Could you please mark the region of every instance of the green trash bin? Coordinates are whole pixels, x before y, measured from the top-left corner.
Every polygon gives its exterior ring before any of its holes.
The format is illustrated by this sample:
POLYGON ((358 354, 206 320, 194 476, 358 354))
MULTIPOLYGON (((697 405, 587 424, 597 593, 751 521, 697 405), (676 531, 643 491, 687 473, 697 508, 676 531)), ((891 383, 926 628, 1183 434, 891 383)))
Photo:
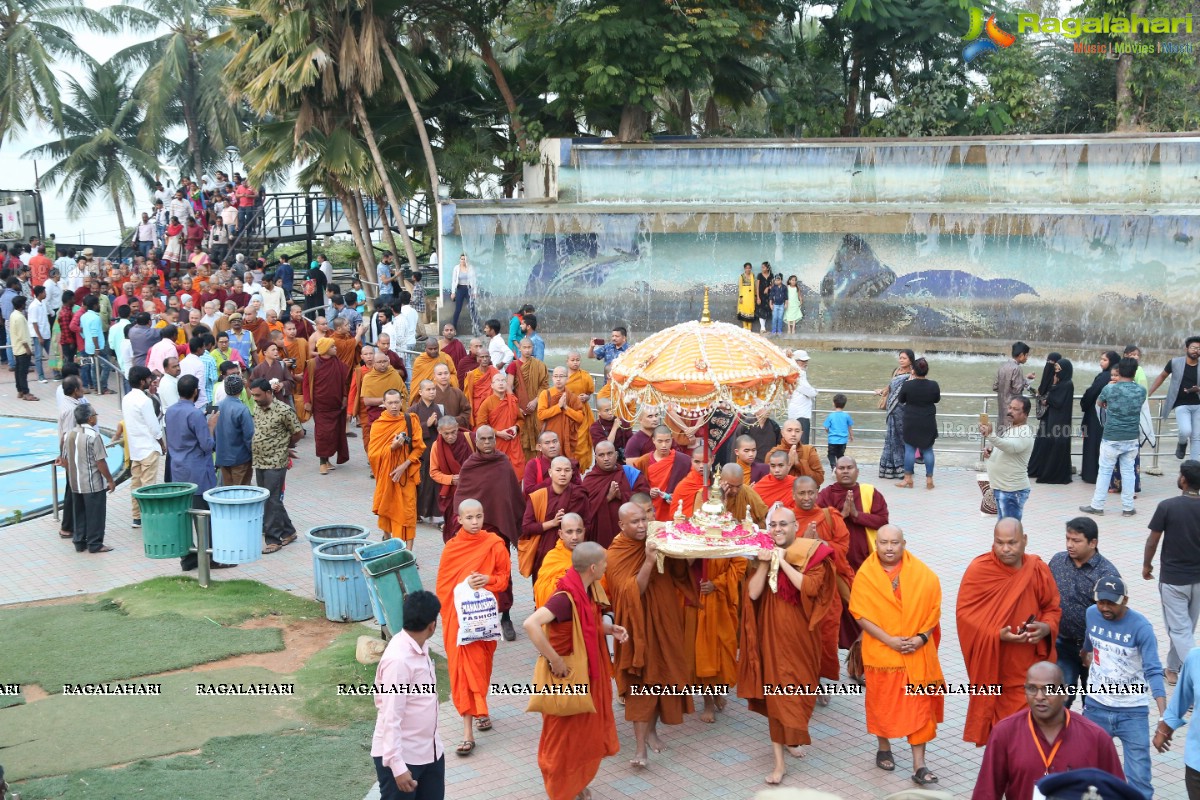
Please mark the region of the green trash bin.
POLYGON ((189 552, 193 545, 192 524, 189 512, 197 485, 192 483, 163 483, 144 486, 133 490, 132 495, 139 503, 141 516, 144 553, 148 558, 157 559, 181 558, 189 552))
POLYGON ((362 570, 373 590, 383 612, 384 622, 390 635, 396 635, 403 627, 403 599, 408 593, 423 590, 414 554, 406 549, 397 550, 381 557, 363 560, 361 548, 355 554, 359 559, 362 570))

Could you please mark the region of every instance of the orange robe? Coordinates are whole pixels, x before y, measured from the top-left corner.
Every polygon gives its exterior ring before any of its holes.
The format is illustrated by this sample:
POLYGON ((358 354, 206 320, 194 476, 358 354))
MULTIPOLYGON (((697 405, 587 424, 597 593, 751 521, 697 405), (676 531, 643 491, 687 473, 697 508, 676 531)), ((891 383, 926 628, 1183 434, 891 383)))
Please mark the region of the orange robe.
POLYGON ((957 598, 956 619, 960 644, 969 680, 973 685, 1001 685, 1002 696, 970 695, 963 739, 984 746, 995 722, 1021 710, 1027 705, 1023 688, 1028 668, 1038 661, 1056 661, 1055 642, 1061 618, 1059 591, 1048 566, 1037 555, 1025 554, 1022 566, 1016 569, 1006 566, 990 551, 972 560, 963 575, 957 598), (1050 626, 1049 635, 1034 644, 1000 642, 999 629, 1006 624, 1015 631, 1031 617, 1050 626))
POLYGON ((536 413, 539 431, 555 433, 559 439, 561 453, 567 455, 573 454, 580 430, 584 420, 583 406, 578 397, 568 390, 564 392, 567 397, 566 408, 560 408, 559 404, 562 393, 552 387, 539 393, 536 413))
MULTIPOLYGON (((579 463, 580 473, 585 472, 590 468, 594 457, 590 434, 590 428, 595 419, 591 406, 590 396, 595 394, 595 383, 590 374, 581 369, 573 372, 568 371, 566 389, 578 397, 589 394, 589 400, 582 403, 584 418, 579 427, 576 438, 573 444, 575 460, 579 463)), ((570 450, 564 442, 562 449, 564 453, 570 450)))
POLYGON ((479 420, 479 409, 483 402, 493 394, 491 384, 492 377, 500 372, 495 367, 489 366, 486 371, 481 372, 478 367, 464 376, 462 388, 471 403, 473 420, 479 420))
POLYGON ((910 654, 901 654, 863 630, 862 655, 866 685, 865 704, 867 733, 887 738, 907 738, 910 745, 923 744, 935 738, 937 725, 943 719, 944 697, 939 694, 918 695, 906 693, 906 685, 945 684, 939 661, 941 590, 937 576, 928 566, 905 551, 899 564, 889 570, 882 565, 874 551, 859 568, 850 598, 849 611, 856 620, 866 619, 882 628, 889 635, 905 638, 924 632, 930 636, 929 642, 910 654))
POLYGON ((408 394, 401 375, 391 366, 387 371, 381 372, 372 368, 363 373, 355 403, 350 407, 351 413, 360 414, 365 450, 370 453, 369 441, 373 423, 383 412, 383 406, 365 406, 364 398, 382 398, 388 390, 395 389, 400 392, 403 399, 402 407, 408 407, 408 394))
POLYGON ((653 451, 628 461, 628 464, 641 471, 646 477, 647 482, 651 487, 672 495, 672 502, 668 503, 666 499, 661 497, 652 498, 656 521, 666 522, 671 520, 678 505, 678 501, 674 496, 680 483, 693 472, 690 458, 677 450, 671 450, 669 457, 658 459, 653 451))
POLYGON ((695 646, 695 673, 697 682, 702 684, 732 686, 736 681, 736 670, 741 582, 746 570, 746 560, 741 558, 697 560, 701 570, 701 580, 712 581, 715 590, 707 594, 700 594, 695 646))
POLYGON ((794 508, 793 489, 795 477, 789 474, 782 481, 775 478, 770 474, 753 484, 753 488, 759 495, 768 508, 778 501, 789 508, 794 508))
POLYGON ((632 693, 633 687, 654 686, 685 686, 691 682, 694 644, 685 634, 685 609, 679 598, 680 594, 694 606, 697 601, 697 588, 685 560, 666 558, 663 574, 653 569, 645 593, 639 591, 636 578, 645 558, 645 543, 618 533, 608 550, 607 589, 612 601, 615 624, 625 627, 629 634, 628 642, 614 644, 614 659, 618 692, 626 698, 625 719, 632 722, 649 722, 657 709, 664 725, 681 724, 684 714, 693 712, 692 696, 650 696, 632 693))
POLYGON ((678 506, 679 500, 683 502, 682 511, 685 517, 690 518, 695 511, 695 500, 697 493, 705 490, 704 478, 702 474, 692 469, 685 478, 680 481, 675 488, 674 506, 678 506))
POLYGON ((303 390, 309 370, 309 352, 307 340, 295 338, 290 341, 284 340, 283 344, 287 357, 295 360, 295 366, 291 371, 294 382, 293 394, 295 411, 300 422, 305 423, 312 415, 304 409, 303 390))
POLYGON ((413 394, 416 396, 421 380, 432 380, 435 367, 439 364, 444 364, 449 368, 451 384, 455 387, 459 386, 455 363, 447 354, 439 352, 438 358, 430 359, 427 354, 422 353, 414 358, 410 384, 413 394))
POLYGON ((788 550, 788 560, 803 573, 802 587, 797 589, 782 571, 778 575, 778 591, 772 592, 768 582, 758 600, 751 600, 749 593, 749 570, 743 592, 740 648, 738 664, 738 696, 747 700, 749 709, 768 718, 771 742, 793 746, 811 744, 808 726, 815 704, 815 695, 766 694, 764 686, 803 686, 815 690, 820 678, 821 649, 819 629, 823 619, 831 614, 831 601, 836 592, 833 571, 828 557, 813 564, 807 555, 822 547, 820 542, 798 539, 788 550), (794 552, 802 553, 800 559, 793 556, 794 552))
POLYGON ((537 579, 534 584, 534 591, 535 607, 540 608, 555 593, 558 582, 568 569, 572 568, 572 551, 567 550, 560 538, 551 550, 545 556, 540 567, 537 579))
POLYGON ((385 412, 372 425, 372 441, 367 453, 371 468, 376 478, 376 486, 373 498, 373 511, 378 517, 378 525, 388 536, 403 539, 410 548, 415 535, 417 520, 417 487, 420 481, 420 469, 421 459, 426 447, 416 415, 406 412, 396 418, 385 412), (405 432, 411 436, 411 442, 395 450, 391 449, 394 436, 405 432), (407 465, 397 482, 390 475, 397 467, 407 465))
MULTIPOLYGON (((514 361, 509 367, 513 376, 513 389, 520 412, 524 420, 521 430, 520 443, 526 460, 531 459, 537 455, 537 443, 540 427, 536 419, 536 407, 539 394, 549 386, 549 374, 544 362, 532 356, 527 359, 514 361), (535 403, 533 411, 525 411, 531 402, 535 403)), ((567 448, 560 442, 563 452, 567 452, 567 448)))
MULTIPOLYGON (((797 463, 790 468, 789 474, 796 478, 805 476, 813 478, 819 486, 824 482, 825 472, 822 460, 817 450, 813 445, 797 445, 797 463)), ((770 454, 778 451, 789 452, 791 447, 783 443, 769 450, 764 458, 764 462, 769 462, 770 454)))
POLYGON ((849 533, 841 516, 837 511, 815 507, 812 511, 806 512, 800 509, 795 509, 798 525, 798 536, 802 536, 809 523, 816 522, 818 537, 833 548, 832 566, 836 576, 835 585, 836 589, 831 612, 820 624, 823 643, 821 677, 836 681, 840 675, 840 662, 838 657, 840 618, 852 586, 854 575, 847 558, 849 550, 849 533))
MULTIPOLYGON (((521 415, 516 397, 511 393, 505 395, 503 400, 493 393, 490 397, 481 404, 475 416, 476 430, 485 424, 499 431, 515 426, 522 430, 525 423, 521 415)), ((525 457, 522 445, 522 436, 520 432, 510 441, 496 436, 496 450, 508 456, 518 480, 522 481, 525 463, 525 457)))
POLYGON ((511 568, 508 548, 502 538, 485 530, 473 535, 462 529, 445 544, 441 554, 435 591, 441 604, 442 635, 447 659, 452 701, 459 715, 488 716, 487 698, 490 686, 496 642, 473 642, 460 646, 456 644, 459 627, 454 600, 454 589, 471 574, 477 572, 489 577, 484 589, 495 595, 508 588, 511 568))
POLYGON ((334 340, 338 359, 346 366, 351 374, 360 363, 361 346, 354 336, 343 331, 331 331, 329 338, 334 340))

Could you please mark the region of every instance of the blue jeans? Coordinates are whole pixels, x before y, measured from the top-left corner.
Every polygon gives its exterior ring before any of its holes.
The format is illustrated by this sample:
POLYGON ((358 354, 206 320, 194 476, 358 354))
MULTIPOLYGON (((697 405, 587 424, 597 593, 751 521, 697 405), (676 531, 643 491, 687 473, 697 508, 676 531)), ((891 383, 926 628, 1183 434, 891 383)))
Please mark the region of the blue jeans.
POLYGON ((92 360, 92 364, 84 364, 81 369, 81 377, 85 386, 99 391, 108 389, 107 384, 109 375, 113 370, 107 363, 89 355, 92 360), (96 379, 98 374, 99 378, 98 383, 96 379))
POLYGON ((1152 796, 1148 707, 1132 708, 1115 708, 1102 705, 1093 700, 1086 703, 1083 713, 1085 717, 1122 742, 1124 772, 1129 785, 1138 790, 1149 800, 1152 796))
POLYGON ((145 241, 139 241, 137 244, 137 248, 140 254, 143 258, 147 257, 149 252, 153 245, 153 242, 145 241))
POLYGON ((44 363, 49 354, 49 349, 48 345, 44 346, 41 339, 36 335, 32 337, 33 356, 33 360, 38 378, 40 380, 45 380, 44 363))
POLYGON ((1119 464, 1121 479, 1121 500, 1123 510, 1133 510, 1134 506, 1135 481, 1134 462, 1139 452, 1139 444, 1136 439, 1124 441, 1101 441, 1096 487, 1091 503, 1092 509, 1103 510, 1111 478, 1115 467, 1119 464))
MULTIPOLYGON (((904 463, 904 471, 909 475, 913 475, 914 471, 917 448, 905 442, 904 463)), ((921 452, 925 469, 925 474, 927 478, 932 478, 935 465, 935 456, 933 448, 928 448, 922 448, 921 452)))
POLYGON ((777 305, 773 308, 772 315, 772 334, 782 334, 784 329, 784 321, 785 307, 782 305, 777 305))
POLYGON ((1178 430, 1178 443, 1190 442, 1188 458, 1195 459, 1200 458, 1200 405, 1180 405, 1174 409, 1178 430))
POLYGON ((993 487, 994 498, 997 506, 998 519, 1009 517, 1021 520, 1024 506, 1030 494, 1030 488, 1014 491, 997 490, 993 487))
POLYGON ((1075 691, 1078 683, 1087 685, 1089 670, 1084 666, 1080 657, 1080 651, 1082 647, 1082 641, 1076 640, 1068 640, 1059 635, 1054 643, 1057 656, 1057 664, 1064 675, 1064 685, 1073 692, 1067 696, 1066 705, 1070 708, 1076 696, 1075 691))

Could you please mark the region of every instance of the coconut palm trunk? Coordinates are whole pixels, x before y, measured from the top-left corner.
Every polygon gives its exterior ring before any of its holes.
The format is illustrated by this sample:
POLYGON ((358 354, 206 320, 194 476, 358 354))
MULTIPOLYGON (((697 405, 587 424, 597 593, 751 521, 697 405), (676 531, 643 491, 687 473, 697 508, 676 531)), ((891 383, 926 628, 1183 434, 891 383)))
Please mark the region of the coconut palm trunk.
MULTIPOLYGON (((398 201, 366 112, 360 93, 354 92, 352 98, 355 115, 361 125, 364 139, 367 145, 377 172, 386 194, 390 208, 400 232, 410 269, 415 272, 419 269, 414 248, 406 226, 401 207, 398 201)), ((386 217, 384 221, 386 228, 386 217)))

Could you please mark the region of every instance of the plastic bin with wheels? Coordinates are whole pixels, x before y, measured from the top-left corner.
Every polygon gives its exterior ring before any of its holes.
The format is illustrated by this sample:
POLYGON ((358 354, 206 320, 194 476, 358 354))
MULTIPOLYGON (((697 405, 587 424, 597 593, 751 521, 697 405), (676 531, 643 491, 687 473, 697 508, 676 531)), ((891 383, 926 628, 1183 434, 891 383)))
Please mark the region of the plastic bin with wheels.
POLYGON ((313 568, 315 597, 319 601, 323 601, 323 587, 319 575, 318 561, 316 555, 316 549, 319 545, 332 541, 366 540, 369 534, 368 530, 361 526, 345 524, 330 524, 311 528, 305 535, 312 547, 313 553, 313 568))
POLYGON ((317 576, 322 584, 326 615, 327 619, 336 622, 362 621, 370 618, 373 614, 371 599, 367 589, 367 583, 355 557, 355 552, 366 545, 364 541, 343 539, 322 543, 313 550, 317 563, 317 576))
POLYGON ((140 508, 144 551, 146 557, 153 559, 181 558, 189 552, 193 544, 192 525, 189 513, 197 484, 180 482, 148 485, 133 490, 132 495, 138 502, 140 508))
POLYGON ((262 536, 265 504, 270 492, 262 487, 238 485, 217 487, 206 491, 203 496, 209 505, 211 516, 212 557, 214 561, 235 564, 252 562, 261 559, 263 543, 262 536))
MULTIPOLYGON (((378 543, 369 544, 356 552, 356 558, 361 562, 365 562, 391 554, 406 549, 402 539, 392 538, 378 543)), ((386 625, 383 609, 374 581, 368 578, 367 584, 373 607, 376 621, 381 627, 386 625)))
POLYGON ((403 629, 403 604, 404 596, 411 592, 423 590, 414 554, 408 550, 400 548, 379 557, 363 560, 362 555, 363 551, 359 551, 362 571, 374 589, 383 617, 383 623, 391 636, 403 629))

